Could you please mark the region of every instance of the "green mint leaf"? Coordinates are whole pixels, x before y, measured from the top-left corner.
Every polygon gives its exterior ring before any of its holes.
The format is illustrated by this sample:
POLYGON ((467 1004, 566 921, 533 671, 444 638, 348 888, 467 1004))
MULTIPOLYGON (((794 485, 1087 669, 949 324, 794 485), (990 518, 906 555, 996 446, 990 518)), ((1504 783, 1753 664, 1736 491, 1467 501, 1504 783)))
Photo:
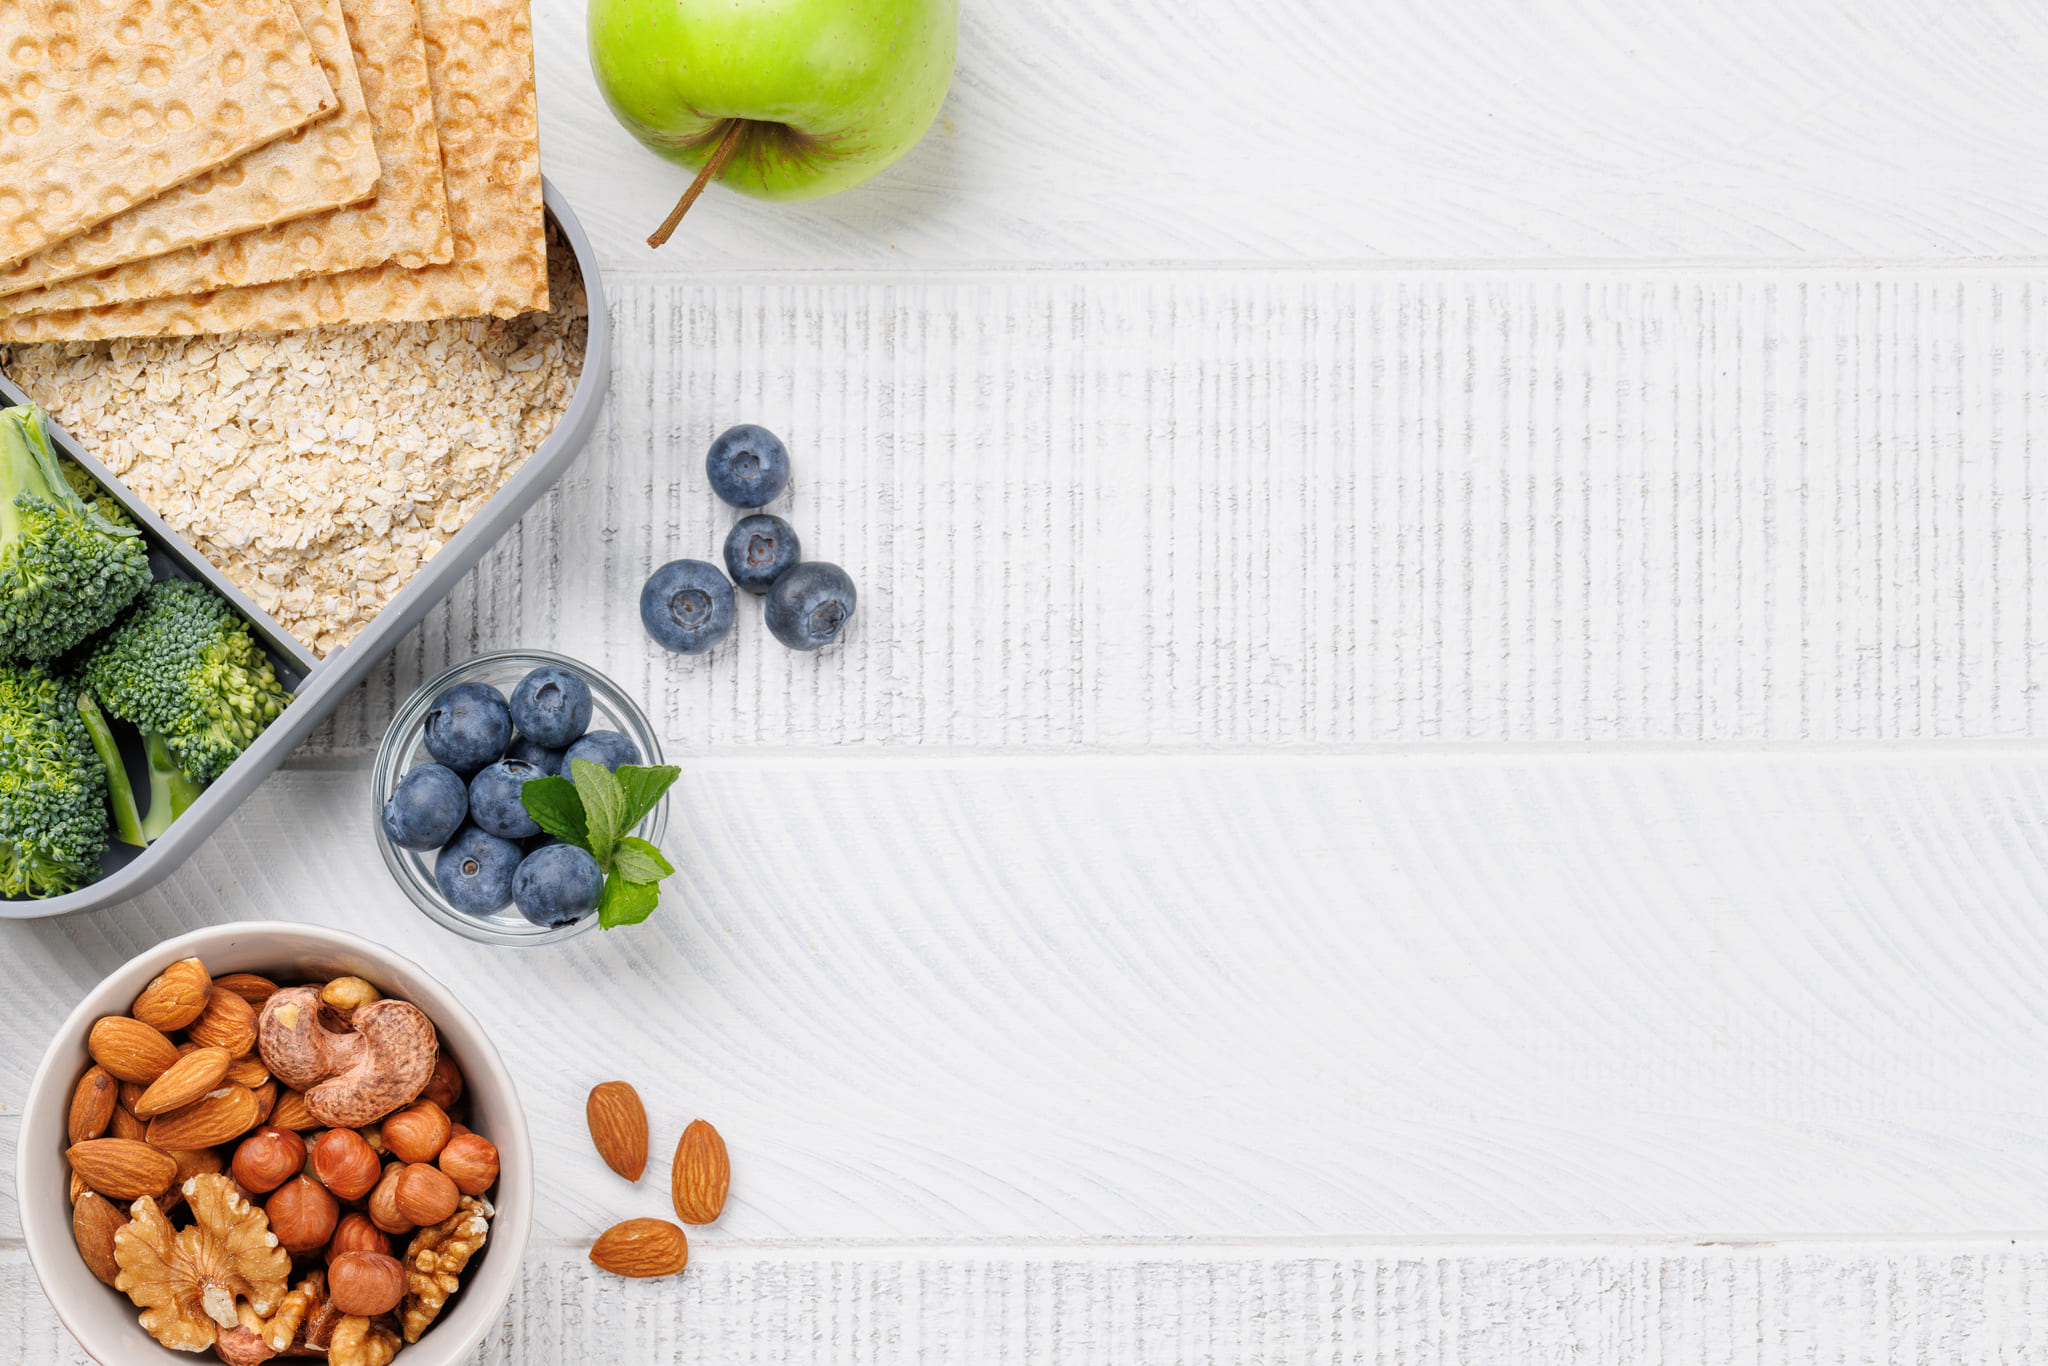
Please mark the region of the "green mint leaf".
POLYGON ((521 802, 531 817, 548 833, 566 842, 591 851, 583 803, 574 785, 564 778, 549 776, 525 781, 520 790, 521 802))
POLYGON ((603 869, 610 871, 615 843, 625 829, 621 822, 625 801, 625 794, 617 778, 601 764, 578 757, 571 762, 573 783, 582 801, 589 837, 589 850, 603 869))
POLYGON ((658 903, 660 894, 657 885, 629 882, 615 869, 607 879, 599 910, 600 926, 606 930, 623 925, 637 924, 647 919, 658 903))
POLYGON ((623 765, 614 772, 625 794, 625 805, 620 827, 622 833, 633 830, 654 807, 679 775, 679 768, 672 765, 650 766, 623 765))
POLYGON ((675 871, 658 848, 646 840, 636 837, 626 837, 617 843, 614 853, 614 871, 629 882, 650 885, 671 874, 675 871))

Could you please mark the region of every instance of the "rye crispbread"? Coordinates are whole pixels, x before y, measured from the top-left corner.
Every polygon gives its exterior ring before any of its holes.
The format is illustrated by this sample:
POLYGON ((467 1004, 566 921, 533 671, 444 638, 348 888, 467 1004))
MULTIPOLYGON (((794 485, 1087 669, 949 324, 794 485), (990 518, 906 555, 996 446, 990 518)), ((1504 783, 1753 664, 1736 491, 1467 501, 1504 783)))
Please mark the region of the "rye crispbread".
POLYGON ((237 0, 233 3, 196 4, 191 0, 15 0, 0 9, 0 198, 0 266, 12 264, 336 110, 338 101, 291 6, 283 0, 237 0))

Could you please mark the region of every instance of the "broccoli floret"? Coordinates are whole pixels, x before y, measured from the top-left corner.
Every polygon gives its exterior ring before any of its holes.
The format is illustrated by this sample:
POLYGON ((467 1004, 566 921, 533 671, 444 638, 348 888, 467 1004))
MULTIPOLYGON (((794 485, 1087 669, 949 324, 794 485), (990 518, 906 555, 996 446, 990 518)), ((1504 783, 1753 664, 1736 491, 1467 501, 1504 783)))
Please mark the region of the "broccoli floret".
POLYGON ((106 712, 162 739, 181 771, 199 784, 212 783, 292 700, 244 620, 218 595, 195 581, 170 580, 152 584, 131 613, 93 648, 79 672, 79 680, 106 712))
POLYGON ((90 508, 116 527, 139 531, 131 515, 85 468, 73 460, 59 456, 60 467, 67 483, 90 508))
POLYGON ((67 479, 48 439, 45 416, 39 407, 21 406, 0 410, 0 661, 48 660, 62 654, 110 624, 151 581, 146 545, 136 527, 117 525, 86 504, 67 479))
POLYGON ((109 803, 112 810, 115 839, 142 848, 162 836, 202 792, 204 788, 177 767, 164 738, 154 732, 144 733, 143 740, 150 777, 150 800, 146 818, 142 814, 111 726, 89 693, 79 692, 76 703, 93 746, 106 771, 109 803))
POLYGON ((41 898, 70 892, 98 878, 100 857, 108 845, 105 771, 75 705, 76 691, 38 666, 0 666, 0 896, 41 898))

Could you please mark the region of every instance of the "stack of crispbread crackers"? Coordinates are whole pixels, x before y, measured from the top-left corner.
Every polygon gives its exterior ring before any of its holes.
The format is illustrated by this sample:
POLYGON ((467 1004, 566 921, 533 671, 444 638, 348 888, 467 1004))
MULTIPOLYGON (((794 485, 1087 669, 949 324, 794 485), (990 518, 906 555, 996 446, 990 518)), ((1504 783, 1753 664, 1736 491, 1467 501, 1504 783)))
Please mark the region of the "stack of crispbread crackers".
POLYGON ((12 0, 0 6, 0 343, 144 337, 517 314, 549 306, 530 25, 525 0, 12 0))

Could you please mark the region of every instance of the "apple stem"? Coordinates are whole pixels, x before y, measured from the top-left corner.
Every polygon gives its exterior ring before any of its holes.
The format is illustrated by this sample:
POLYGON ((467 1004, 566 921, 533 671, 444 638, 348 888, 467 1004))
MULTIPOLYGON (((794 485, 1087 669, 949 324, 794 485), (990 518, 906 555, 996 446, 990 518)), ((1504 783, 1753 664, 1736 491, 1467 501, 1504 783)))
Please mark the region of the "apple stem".
POLYGON ((728 126, 714 152, 657 230, 646 239, 650 248, 659 248, 666 242, 710 181, 722 172, 736 151, 745 120, 736 118, 729 121, 728 126))

